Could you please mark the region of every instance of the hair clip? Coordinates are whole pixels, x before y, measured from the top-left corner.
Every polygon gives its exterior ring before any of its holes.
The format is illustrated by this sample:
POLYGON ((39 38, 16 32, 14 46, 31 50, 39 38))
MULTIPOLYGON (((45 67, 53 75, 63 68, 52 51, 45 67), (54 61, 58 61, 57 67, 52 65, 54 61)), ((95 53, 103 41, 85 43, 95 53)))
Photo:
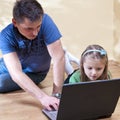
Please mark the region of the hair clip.
POLYGON ((101 49, 100 52, 101 55, 106 55, 107 54, 105 50, 101 49))

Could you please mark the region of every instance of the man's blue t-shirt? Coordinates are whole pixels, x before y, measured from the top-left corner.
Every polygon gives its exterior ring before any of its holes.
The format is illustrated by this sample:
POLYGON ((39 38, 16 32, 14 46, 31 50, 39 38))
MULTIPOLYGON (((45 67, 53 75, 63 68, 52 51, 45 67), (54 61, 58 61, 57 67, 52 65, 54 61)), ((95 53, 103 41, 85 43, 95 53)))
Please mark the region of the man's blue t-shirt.
MULTIPOLYGON (((6 54, 13 52, 16 52, 18 56, 22 66, 23 71, 26 72, 36 72, 47 73, 49 69, 51 60, 51 58, 49 54, 47 49, 47 45, 51 44, 52 43, 61 38, 61 35, 57 27, 51 18, 46 14, 44 14, 40 30, 37 37, 33 40, 29 40, 27 39, 19 33, 16 27, 15 28, 13 24, 8 25, 6 28, 1 31, 0 36, 0 48, 2 52, 3 55, 6 54)), ((5 66, 3 59, 0 59, 0 73, 2 73, 7 72, 7 68, 5 66)))

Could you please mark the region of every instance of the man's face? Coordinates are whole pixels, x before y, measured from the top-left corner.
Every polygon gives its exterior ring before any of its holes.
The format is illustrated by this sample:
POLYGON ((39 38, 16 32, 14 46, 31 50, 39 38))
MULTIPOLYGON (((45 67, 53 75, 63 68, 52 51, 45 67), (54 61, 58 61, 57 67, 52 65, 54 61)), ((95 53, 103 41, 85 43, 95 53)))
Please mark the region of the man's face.
POLYGON ((15 27, 17 27, 18 31, 25 37, 30 40, 32 40, 36 38, 40 29, 42 21, 42 19, 38 20, 34 22, 31 22, 29 19, 25 18, 24 21, 25 22, 19 23, 18 24, 16 20, 15 22, 15 19, 12 20, 15 27))

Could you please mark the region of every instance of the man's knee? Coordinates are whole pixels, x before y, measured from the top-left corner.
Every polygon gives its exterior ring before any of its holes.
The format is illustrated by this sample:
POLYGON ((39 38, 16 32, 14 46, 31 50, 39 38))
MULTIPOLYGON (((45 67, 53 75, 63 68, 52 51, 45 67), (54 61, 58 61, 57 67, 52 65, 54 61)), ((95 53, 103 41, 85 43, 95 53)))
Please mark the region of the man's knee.
POLYGON ((9 74, 3 74, 1 75, 0 76, 0 93, 4 93, 14 91, 20 89, 20 88, 11 78, 9 74))

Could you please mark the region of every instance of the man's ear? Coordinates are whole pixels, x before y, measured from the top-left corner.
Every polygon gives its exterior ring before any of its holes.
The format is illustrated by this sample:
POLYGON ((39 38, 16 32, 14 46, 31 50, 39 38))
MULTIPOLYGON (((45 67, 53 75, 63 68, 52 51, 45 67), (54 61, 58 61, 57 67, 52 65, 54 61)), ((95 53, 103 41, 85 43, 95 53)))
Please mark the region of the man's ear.
POLYGON ((16 21, 13 17, 12 20, 12 22, 15 27, 16 27, 17 22, 16 21))

